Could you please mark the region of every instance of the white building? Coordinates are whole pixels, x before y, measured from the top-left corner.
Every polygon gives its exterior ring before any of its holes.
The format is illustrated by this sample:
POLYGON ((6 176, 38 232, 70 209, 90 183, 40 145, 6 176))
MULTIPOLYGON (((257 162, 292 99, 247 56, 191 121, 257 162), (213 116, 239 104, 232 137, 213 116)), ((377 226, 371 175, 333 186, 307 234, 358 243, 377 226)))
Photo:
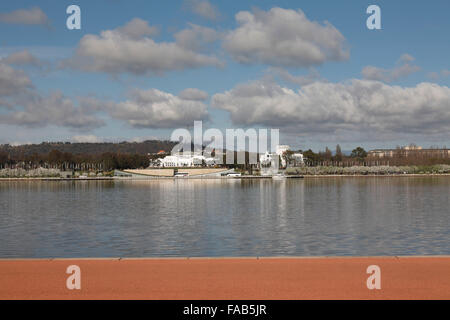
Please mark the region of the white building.
POLYGON ((292 158, 295 162, 297 164, 303 164, 304 162, 304 157, 302 153, 294 153, 293 155, 292 153, 292 158))
POLYGON ((276 154, 280 157, 281 161, 281 167, 286 167, 287 165, 286 157, 284 155, 286 152, 290 150, 290 146, 288 145, 278 145, 276 148, 276 154))
POLYGON ((278 145, 276 148, 276 152, 274 153, 269 153, 267 150, 264 154, 260 155, 260 163, 261 167, 270 167, 274 168, 279 166, 278 165, 281 159, 281 166, 284 167, 286 166, 286 160, 283 156, 286 151, 290 150, 290 147, 287 145, 278 145))
POLYGON ((290 150, 290 145, 277 145, 275 153, 271 153, 267 152, 261 155, 260 156, 260 163, 261 167, 269 168, 269 167, 273 168, 278 167, 279 163, 283 168, 287 167, 288 163, 292 163, 293 160, 296 165, 303 164, 304 159, 302 153, 294 153, 286 157, 286 152, 290 150))
POLYGON ((200 154, 178 154, 174 155, 167 156, 159 160, 159 166, 164 167, 184 167, 205 166, 203 165, 211 166, 216 164, 217 162, 215 158, 207 158, 200 154))
POLYGON ((276 148, 276 154, 279 154, 277 155, 282 156, 285 152, 290 150, 290 146, 288 145, 278 145, 276 148))
POLYGON ((264 154, 260 155, 260 163, 261 167, 272 167, 276 165, 279 155, 275 153, 269 153, 267 150, 264 154))

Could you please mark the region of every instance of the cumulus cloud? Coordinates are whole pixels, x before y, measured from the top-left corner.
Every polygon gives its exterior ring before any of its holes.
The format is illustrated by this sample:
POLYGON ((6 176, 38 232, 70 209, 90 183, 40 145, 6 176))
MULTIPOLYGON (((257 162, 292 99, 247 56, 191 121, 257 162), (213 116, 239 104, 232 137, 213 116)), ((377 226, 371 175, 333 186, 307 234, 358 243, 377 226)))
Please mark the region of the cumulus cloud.
POLYGON ((64 96, 59 92, 54 92, 47 96, 41 94, 36 91, 29 77, 22 71, 0 62, 0 107, 6 108, 9 111, 2 113, 0 120, 0 124, 5 124, 29 127, 44 127, 50 125, 66 127, 76 129, 90 129, 104 125, 103 121, 97 118, 93 111, 89 109, 84 109, 82 113, 80 108, 77 107, 72 100, 64 96))
POLYGON ((29 77, 22 70, 18 70, 0 61, 0 96, 9 96, 19 94, 32 87, 32 83, 29 77))
POLYGON ((106 142, 119 143, 124 141, 131 142, 139 143, 151 140, 161 140, 161 138, 154 136, 141 136, 128 138, 124 137, 107 137, 109 138, 95 136, 97 135, 87 134, 89 135, 76 135, 71 138, 71 141, 75 143, 101 143, 106 142))
POLYGON ((178 70, 208 66, 222 66, 222 62, 218 58, 201 53, 182 45, 177 42, 156 42, 149 36, 154 35, 155 30, 144 21, 139 19, 134 19, 124 26, 116 29, 103 31, 98 35, 89 34, 82 37, 78 45, 75 56, 63 63, 63 66, 67 66, 91 72, 103 72, 112 74, 127 73, 138 75, 152 74, 161 75, 168 71, 178 70))
POLYGON ((201 90, 194 88, 188 88, 179 93, 179 98, 180 98, 184 100, 203 101, 207 99, 208 98, 208 94, 205 92, 201 90))
POLYGON ((218 9, 209 2, 211 1, 205 0, 187 0, 186 2, 185 0, 185 5, 194 13, 204 18, 211 20, 216 20, 220 15, 218 9))
MULTIPOLYGON (((6 111, 1 113, 0 124, 7 124, 33 128, 38 127, 55 126, 64 127, 76 130, 91 130, 106 124, 99 114, 106 114, 115 119, 124 121, 132 127, 141 128, 170 128, 190 126, 194 120, 208 120, 207 106, 205 102, 208 97, 207 92, 194 88, 189 88, 180 92, 178 96, 155 89, 143 90, 137 89, 130 92, 128 100, 120 102, 102 100, 92 96, 78 97, 74 99, 66 97, 60 92, 54 92, 47 95, 43 95, 35 90, 30 79, 23 71, 17 70, 6 64, 0 62, 0 106, 6 111)), ((86 138, 85 135, 75 137, 86 138)))
POLYGON ((75 143, 99 143, 104 141, 104 139, 96 136, 94 135, 77 135, 75 136, 74 136, 70 139, 75 143))
POLYGON ((125 25, 116 29, 115 28, 116 32, 126 37, 133 39, 138 39, 144 36, 153 36, 159 33, 158 27, 150 26, 147 21, 139 18, 134 18, 125 25))
POLYGON ((294 75, 290 73, 286 70, 282 68, 274 67, 272 67, 268 69, 269 73, 273 74, 279 77, 283 80, 297 85, 302 86, 313 83, 319 81, 325 81, 325 80, 321 78, 320 74, 317 70, 313 69, 310 69, 308 74, 304 75, 294 75))
POLYGON ((415 59, 411 55, 407 54, 403 54, 398 61, 398 65, 391 69, 385 69, 372 66, 368 66, 364 67, 361 73, 364 79, 370 80, 374 80, 388 82, 392 82, 405 77, 420 70, 418 66, 411 64, 415 59))
POLYGON ((2 115, 0 122, 1 123, 30 127, 45 127, 51 125, 76 129, 93 129, 104 125, 104 122, 95 115, 90 113, 80 113, 78 107, 75 106, 72 100, 66 97, 61 92, 54 92, 47 96, 43 96, 35 92, 16 98, 15 103, 16 108, 10 112, 2 115))
POLYGON ((178 45, 184 48, 194 51, 204 50, 207 45, 214 42, 220 38, 220 34, 215 30, 211 28, 201 26, 190 23, 188 28, 181 31, 175 34, 174 36, 178 45))
POLYGON ((332 83, 318 82, 307 85, 296 91, 281 86, 273 82, 267 81, 257 81, 240 85, 226 92, 214 95, 212 99, 212 106, 230 112, 233 123, 241 125, 264 125, 272 127, 281 127, 288 131, 312 135, 316 133, 332 135, 344 131, 350 132, 354 136, 363 133, 384 133, 388 132, 400 134, 443 134, 449 135, 450 129, 450 88, 430 83, 421 83, 414 87, 391 86, 378 81, 360 80, 355 79, 350 81, 341 83, 332 83))
POLYGON ((0 62, 5 62, 3 63, 21 66, 25 66, 28 65, 38 67, 42 66, 42 62, 38 58, 33 55, 27 50, 25 50, 21 51, 15 52, 0 60, 0 62))
POLYGON ((50 22, 46 14, 38 7, 32 7, 34 8, 16 10, 8 13, 0 13, 0 22, 4 23, 13 24, 37 25, 49 26, 50 22))
POLYGON ((208 94, 196 89, 191 89, 185 90, 178 96, 155 89, 142 90, 136 89, 129 94, 129 100, 111 104, 105 108, 113 118, 125 121, 132 127, 141 128, 170 128, 181 127, 192 125, 194 120, 208 119, 207 105, 201 99, 206 98, 208 94))
POLYGON ((225 37, 223 45, 235 60, 241 63, 247 64, 262 63, 274 66, 291 67, 308 67, 321 64, 328 61, 341 61, 349 58, 349 52, 346 46, 344 36, 332 25, 328 22, 321 23, 310 21, 302 11, 278 8, 273 8, 268 11, 255 10, 252 12, 242 11, 235 15, 236 20, 239 25, 236 29, 230 31, 225 37))
POLYGON ((151 141, 160 140, 162 139, 156 136, 140 136, 138 137, 134 137, 126 139, 121 139, 124 140, 125 140, 129 142, 142 143, 140 142, 151 141))

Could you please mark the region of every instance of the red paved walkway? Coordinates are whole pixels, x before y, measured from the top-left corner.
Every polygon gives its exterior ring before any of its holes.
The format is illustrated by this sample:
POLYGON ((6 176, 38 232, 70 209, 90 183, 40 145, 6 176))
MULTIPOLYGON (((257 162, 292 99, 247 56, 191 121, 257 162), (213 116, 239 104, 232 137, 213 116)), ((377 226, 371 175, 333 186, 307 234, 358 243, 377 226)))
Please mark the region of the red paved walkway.
POLYGON ((121 259, 39 260, 0 260, 0 299, 223 299, 227 300, 236 299, 450 299, 450 257, 416 257, 358 258, 258 258, 182 259, 121 259), (81 269, 81 290, 67 290, 66 285, 66 268, 70 265, 78 265, 81 269), (378 265, 381 269, 381 290, 369 290, 366 285, 367 277, 366 270, 369 265, 378 265))

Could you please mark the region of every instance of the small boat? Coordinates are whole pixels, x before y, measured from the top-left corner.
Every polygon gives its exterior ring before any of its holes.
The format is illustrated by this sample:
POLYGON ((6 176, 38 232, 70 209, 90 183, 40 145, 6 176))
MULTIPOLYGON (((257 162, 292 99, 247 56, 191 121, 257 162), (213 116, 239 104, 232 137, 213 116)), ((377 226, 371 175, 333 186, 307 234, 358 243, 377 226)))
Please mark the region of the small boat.
POLYGON ((272 179, 277 180, 282 180, 286 179, 286 176, 282 174, 276 174, 278 175, 274 175, 273 174, 272 179))

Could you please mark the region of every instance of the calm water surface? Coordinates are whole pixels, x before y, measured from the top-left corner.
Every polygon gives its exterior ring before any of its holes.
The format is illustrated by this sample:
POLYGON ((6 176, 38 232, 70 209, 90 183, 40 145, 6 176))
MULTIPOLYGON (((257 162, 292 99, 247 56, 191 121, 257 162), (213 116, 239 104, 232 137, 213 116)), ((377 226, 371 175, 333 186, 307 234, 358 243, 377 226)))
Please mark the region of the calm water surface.
POLYGON ((329 255, 429 255, 450 254, 450 177, 396 177, 314 178, 279 181, 265 180, 181 180, 132 181, 22 182, 0 182, 0 258, 15 257, 35 258, 40 257, 108 257, 181 256, 274 256, 285 255, 306 256, 329 255))

